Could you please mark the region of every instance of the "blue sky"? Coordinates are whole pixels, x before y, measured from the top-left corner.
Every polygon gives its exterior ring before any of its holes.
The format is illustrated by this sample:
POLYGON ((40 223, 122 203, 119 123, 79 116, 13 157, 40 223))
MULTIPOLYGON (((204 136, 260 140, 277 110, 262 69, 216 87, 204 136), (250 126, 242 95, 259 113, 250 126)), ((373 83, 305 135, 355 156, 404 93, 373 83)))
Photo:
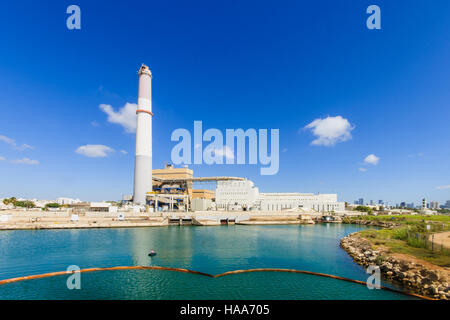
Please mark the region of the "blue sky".
POLYGON ((153 167, 163 167, 176 143, 170 141, 171 132, 179 127, 193 130, 193 121, 202 120, 204 128, 280 129, 280 168, 277 175, 261 176, 256 165, 192 165, 196 176, 223 175, 250 177, 264 192, 337 192, 340 200, 352 201, 360 197, 376 200, 418 202, 422 197, 443 202, 450 199, 450 81, 450 1, 315 1, 128 1, 119 3, 108 1, 24 1, 3 3, 0 17, 0 196, 51 198, 65 196, 93 200, 117 199, 132 192, 135 136, 119 124, 109 122, 107 114, 100 109, 101 104, 110 105, 116 113, 128 103, 137 103, 137 71, 141 63, 149 65, 153 74, 153 167), (310 144, 318 137, 306 126, 315 120, 338 117, 348 120, 350 137, 329 146, 310 144), (81 30, 67 30, 66 25, 66 7, 75 3, 81 7, 81 30), (381 30, 367 30, 365 9, 373 3, 381 8, 381 30), (75 152, 81 145, 105 145, 113 150, 104 157, 87 157, 75 152), (363 162, 371 153, 380 159, 376 165, 363 162))

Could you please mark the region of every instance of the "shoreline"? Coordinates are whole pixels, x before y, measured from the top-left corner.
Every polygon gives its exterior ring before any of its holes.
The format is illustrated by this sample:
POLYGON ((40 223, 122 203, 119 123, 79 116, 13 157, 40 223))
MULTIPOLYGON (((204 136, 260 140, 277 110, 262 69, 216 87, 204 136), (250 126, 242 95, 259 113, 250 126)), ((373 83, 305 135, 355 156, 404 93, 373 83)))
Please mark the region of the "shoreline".
POLYGON ((0 222, 0 230, 37 230, 62 229, 116 228, 149 227, 161 227, 173 225, 186 226, 214 226, 240 224, 243 225, 286 225, 315 224, 313 215, 295 212, 260 212, 256 213, 240 212, 232 212, 169 212, 154 214, 149 214, 128 212, 120 219, 117 214, 93 212, 77 215, 77 221, 72 221, 71 214, 64 212, 47 213, 37 212, 17 212, 9 213, 8 220, 0 222))
POLYGON ((220 222, 199 220, 190 224, 182 224, 178 225, 170 224, 166 220, 162 222, 134 222, 130 221, 90 223, 45 223, 31 223, 9 224, 0 224, 0 231, 25 230, 58 230, 81 229, 99 229, 124 228, 147 227, 157 227, 180 226, 188 227, 189 226, 210 226, 233 225, 311 225, 315 223, 305 223, 301 221, 295 221, 275 220, 271 221, 261 220, 244 221, 235 223, 221 224, 220 222))
POLYGON ((340 245, 352 258, 354 262, 365 267, 372 265, 378 265, 382 276, 387 279, 401 285, 407 291, 436 299, 445 300, 450 300, 450 273, 448 268, 438 266, 406 254, 392 253, 386 249, 374 250, 370 241, 360 236, 359 232, 355 232, 345 237, 340 240, 340 245))

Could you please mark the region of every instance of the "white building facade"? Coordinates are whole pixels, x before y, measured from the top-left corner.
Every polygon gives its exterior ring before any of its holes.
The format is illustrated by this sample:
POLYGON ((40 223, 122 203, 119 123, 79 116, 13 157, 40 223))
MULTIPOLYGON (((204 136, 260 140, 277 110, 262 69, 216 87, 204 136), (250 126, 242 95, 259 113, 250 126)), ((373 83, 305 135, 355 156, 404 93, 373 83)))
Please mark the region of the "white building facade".
POLYGON ((431 201, 430 204, 430 209, 435 210, 441 209, 440 208, 440 203, 436 201, 431 201))
POLYGON ((76 199, 60 197, 56 199, 56 203, 58 203, 60 205, 69 205, 79 203, 82 201, 80 199, 76 199))
POLYGON ((218 181, 216 191, 216 204, 218 209, 224 209, 228 210, 238 208, 245 210, 279 211, 298 208, 320 212, 345 211, 345 202, 337 202, 337 194, 323 194, 301 193, 259 193, 258 188, 254 186, 253 182, 248 179, 243 181, 218 181))
POLYGON ((218 181, 215 193, 216 205, 218 209, 230 209, 230 207, 238 206, 249 209, 255 206, 259 193, 258 187, 255 187, 253 182, 249 180, 245 180, 243 181, 218 181))

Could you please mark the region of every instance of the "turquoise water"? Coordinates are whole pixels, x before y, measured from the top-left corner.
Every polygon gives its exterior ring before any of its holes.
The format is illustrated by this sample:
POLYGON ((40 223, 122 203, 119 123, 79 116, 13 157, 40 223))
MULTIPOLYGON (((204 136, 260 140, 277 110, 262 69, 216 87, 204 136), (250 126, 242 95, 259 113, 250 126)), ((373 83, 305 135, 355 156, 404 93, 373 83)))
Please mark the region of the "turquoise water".
MULTIPOLYGON (((214 274, 240 269, 263 268, 289 268, 331 274, 364 281, 368 278, 363 268, 354 263, 344 250, 339 247, 339 239, 365 227, 340 224, 320 224, 303 226, 242 226, 196 227, 158 227, 150 228, 0 231, 0 279, 66 270, 69 265, 77 265, 81 268, 141 265, 183 268, 214 274), (159 254, 152 258, 147 256, 149 249, 155 249, 159 254)), ((409 297, 381 290, 369 290, 364 286, 343 281, 315 276, 299 274, 270 272, 237 274, 219 278, 209 278, 204 276, 167 271, 149 270, 128 270, 81 273, 82 290, 68 290, 66 286, 67 275, 0 285, 0 299, 245 299, 404 299, 409 297)), ((382 285, 392 286, 389 282, 382 285)))

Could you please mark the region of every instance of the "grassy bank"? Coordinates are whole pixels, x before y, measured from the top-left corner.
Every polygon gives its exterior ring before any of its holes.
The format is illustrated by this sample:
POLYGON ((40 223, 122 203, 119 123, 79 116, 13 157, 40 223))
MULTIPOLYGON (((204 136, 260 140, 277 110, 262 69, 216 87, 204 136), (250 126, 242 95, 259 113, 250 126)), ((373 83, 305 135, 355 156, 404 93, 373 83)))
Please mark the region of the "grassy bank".
POLYGON ((450 224, 450 215, 380 215, 376 216, 368 215, 363 216, 351 217, 347 219, 356 220, 382 221, 389 222, 393 222, 403 224, 415 224, 423 222, 429 222, 436 223, 441 222, 445 224, 450 224))
POLYGON ((364 220, 396 223, 399 225, 391 229, 387 229, 375 230, 371 229, 360 232, 361 236, 369 240, 375 249, 387 248, 392 253, 397 253, 408 254, 418 258, 440 266, 450 267, 450 250, 436 244, 429 240, 429 236, 434 233, 450 231, 450 216, 441 215, 437 216, 426 216, 416 215, 396 216, 387 215, 383 216, 365 216, 349 218, 351 220, 364 220))

